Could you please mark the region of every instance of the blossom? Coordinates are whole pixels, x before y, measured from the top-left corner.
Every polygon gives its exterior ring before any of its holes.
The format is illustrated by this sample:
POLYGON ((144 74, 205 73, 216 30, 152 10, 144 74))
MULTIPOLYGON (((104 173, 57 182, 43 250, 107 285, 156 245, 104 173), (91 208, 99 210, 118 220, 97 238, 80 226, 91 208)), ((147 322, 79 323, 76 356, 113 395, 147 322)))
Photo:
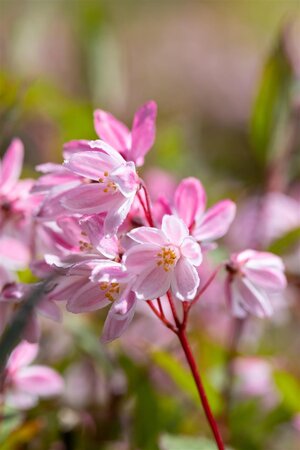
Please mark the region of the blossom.
POLYGON ((41 365, 28 365, 34 360, 37 355, 39 346, 36 344, 31 344, 23 341, 16 347, 10 356, 4 372, 4 378, 3 393, 5 404, 18 409, 29 409, 35 406, 38 402, 38 398, 45 398, 55 396, 61 393, 63 388, 63 380, 57 372, 47 366, 41 365))
POLYGON ((284 274, 284 267, 281 258, 271 253, 251 250, 247 250, 232 255, 227 266, 228 273, 227 284, 230 289, 230 296, 229 301, 234 315, 238 317, 245 317, 248 312, 258 317, 270 316, 273 310, 269 295, 282 291, 286 286, 286 278, 284 274))
POLYGON ((138 166, 143 165, 145 156, 154 143, 155 135, 155 123, 157 112, 157 104, 153 101, 149 101, 142 106, 141 106, 135 114, 131 131, 111 114, 105 111, 99 109, 94 112, 94 123, 95 129, 99 137, 109 144, 122 154, 123 157, 128 161, 132 161, 138 166))
POLYGON ((201 182, 192 176, 181 181, 176 190, 174 196, 174 204, 175 212, 183 219, 190 231, 197 241, 202 242, 211 242, 224 236, 225 235, 235 216, 236 208, 235 204, 230 200, 226 199, 217 203, 206 211, 206 194, 201 182))
POLYGON ((111 307, 104 325, 102 340, 108 342, 118 337, 126 330, 132 319, 134 314, 136 303, 136 298, 131 288, 134 277, 126 271, 125 267, 121 264, 113 261, 105 260, 92 261, 93 269, 89 268, 87 264, 78 264, 70 268, 68 275, 63 282, 59 284, 56 290, 50 294, 51 298, 58 298, 67 300, 67 311, 74 313, 81 313, 94 311, 105 307, 111 304, 111 307))
POLYGON ((165 215, 162 220, 162 224, 161 229, 146 227, 141 227, 133 230, 127 234, 135 243, 124 255, 124 262, 129 272, 137 275, 137 278, 133 285, 133 290, 136 294, 138 299, 146 300, 160 297, 166 293, 170 288, 177 298, 182 301, 192 299, 195 295, 200 282, 198 273, 195 267, 200 265, 202 260, 201 248, 194 238, 190 235, 187 227, 183 221, 175 216, 171 215, 165 215))
POLYGON ((30 195, 30 191, 34 182, 30 179, 22 180, 18 180, 21 173, 24 156, 24 148, 22 142, 18 139, 13 139, 6 152, 0 164, 0 229, 1 233, 0 240, 0 254, 2 262, 11 269, 20 269, 26 267, 30 260, 31 247, 32 213, 39 203, 41 198, 37 195, 30 195))
POLYGON ((85 147, 80 152, 80 140, 78 146, 78 151, 75 151, 64 164, 70 171, 85 178, 90 181, 65 192, 61 199, 61 203, 66 209, 76 213, 85 214, 93 214, 100 213, 104 215, 104 234, 110 236, 116 233, 119 227, 125 219, 129 211, 139 187, 139 179, 136 173, 135 166, 132 161, 127 162, 118 152, 109 145, 102 141, 88 141, 89 151, 85 147))

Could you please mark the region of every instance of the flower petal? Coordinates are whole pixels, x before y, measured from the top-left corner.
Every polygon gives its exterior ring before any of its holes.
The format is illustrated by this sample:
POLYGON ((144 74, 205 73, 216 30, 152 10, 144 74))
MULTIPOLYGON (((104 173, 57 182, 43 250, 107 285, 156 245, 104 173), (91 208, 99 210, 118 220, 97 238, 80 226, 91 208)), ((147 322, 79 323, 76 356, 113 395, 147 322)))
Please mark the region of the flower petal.
POLYGON ((100 289, 99 285, 91 282, 89 282, 81 288, 68 302, 66 306, 67 310, 73 313, 80 313, 94 311, 102 308, 111 303, 105 296, 105 292, 100 289))
POLYGON ((116 167, 116 163, 110 156, 105 153, 94 151, 86 151, 84 152, 78 152, 72 155, 68 160, 64 162, 64 167, 76 174, 89 179, 97 181, 102 177, 104 172, 110 172, 116 167))
POLYGON ((160 251, 160 247, 154 244, 150 244, 139 245, 135 245, 128 250, 125 254, 123 260, 125 265, 129 272, 139 274, 144 270, 148 270, 152 267, 156 267, 157 257, 160 251))
POLYGON ((108 343, 117 338, 125 332, 132 320, 134 315, 136 303, 136 298, 133 292, 130 292, 127 297, 128 298, 123 298, 118 301, 114 302, 109 312, 106 320, 104 326, 101 338, 102 342, 108 343))
POLYGON ((24 148, 22 142, 17 138, 12 141, 5 154, 2 160, 2 165, 0 175, 0 189, 2 193, 8 193, 14 186, 19 178, 21 173, 24 155, 24 148))
POLYGON ((117 150, 123 152, 128 148, 128 144, 130 140, 130 133, 127 127, 123 123, 118 120, 111 114, 101 109, 97 109, 94 113, 94 124, 95 130, 99 137, 105 141, 117 150))
POLYGON ((259 289, 254 286, 250 281, 245 278, 239 278, 233 283, 238 290, 241 298, 242 304, 245 310, 254 315, 261 318, 267 317, 272 315, 273 309, 269 299, 265 293, 259 289))
POLYGON ((272 292, 277 292, 282 290, 286 287, 287 283, 286 277, 282 271, 274 268, 249 268, 245 265, 243 272, 251 282, 255 285, 257 285, 262 288, 272 292))
POLYGON ((7 365, 9 372, 15 372, 28 365, 36 358, 39 349, 38 344, 35 343, 33 344, 26 341, 22 341, 13 351, 10 356, 7 365))
POLYGON ((191 177, 185 179, 181 181, 176 190, 174 198, 174 203, 176 210, 178 214, 184 221, 188 228, 192 226, 195 221, 196 217, 202 215, 205 209, 206 203, 206 194, 204 189, 200 181, 195 178, 191 177))
POLYGON ((168 241, 175 245, 181 245, 184 238, 189 235, 189 231, 186 225, 183 220, 173 215, 165 215, 162 220, 162 224, 161 228, 166 237, 167 237, 168 241))
POLYGON ((112 209, 119 197, 118 195, 116 199, 116 194, 104 193, 102 189, 98 183, 91 184, 84 184, 68 191, 62 196, 60 201, 63 207, 72 211, 77 212, 83 214, 89 214, 105 212, 112 209))
POLYGON ((172 272, 170 271, 167 272, 162 269, 164 268, 154 265, 147 270, 144 270, 139 276, 134 284, 132 288, 136 295, 139 300, 143 300, 154 299, 163 296, 167 292, 170 287, 171 281, 171 276, 172 272))
POLYGON ((166 239, 164 235, 161 231, 162 230, 154 229, 156 228, 141 226, 143 227, 136 228, 127 234, 127 236, 134 240, 135 242, 142 243, 151 243, 160 246, 164 245, 166 243, 166 239))
POLYGON ((127 159, 135 162, 139 166, 143 165, 144 161, 144 157, 149 150, 152 146, 154 142, 155 138, 156 128, 155 124, 157 112, 157 104, 153 101, 148 101, 137 111, 134 117, 132 131, 132 141, 131 150, 128 154, 127 159))
POLYGON ((201 263, 203 258, 202 257, 201 247, 195 239, 195 238, 189 236, 184 239, 182 244, 180 248, 181 254, 189 260, 192 265, 199 266, 201 263))
POLYGON ((189 262, 185 257, 180 258, 175 267, 174 271, 172 275, 171 287, 172 291, 178 299, 183 301, 192 299, 195 297, 200 281, 198 273, 194 266, 189 262))
POLYGON ((135 196, 133 195, 127 198, 118 196, 118 199, 115 200, 115 203, 111 203, 110 209, 109 209, 106 217, 104 221, 104 236, 110 237, 116 234, 120 226, 126 218, 129 212, 135 196))
POLYGON ((232 201, 228 200, 223 200, 215 205, 206 212, 201 218, 199 223, 197 224, 193 233, 194 237, 199 241, 210 240, 214 240, 218 239, 222 237, 227 233, 228 229, 232 222, 235 216, 236 210, 236 206, 232 201))
POLYGON ((38 365, 34 365, 29 367, 23 368, 17 375, 14 380, 15 387, 20 390, 37 396, 44 397, 48 397, 60 394, 63 388, 63 379, 57 372, 50 368, 45 366, 38 365))

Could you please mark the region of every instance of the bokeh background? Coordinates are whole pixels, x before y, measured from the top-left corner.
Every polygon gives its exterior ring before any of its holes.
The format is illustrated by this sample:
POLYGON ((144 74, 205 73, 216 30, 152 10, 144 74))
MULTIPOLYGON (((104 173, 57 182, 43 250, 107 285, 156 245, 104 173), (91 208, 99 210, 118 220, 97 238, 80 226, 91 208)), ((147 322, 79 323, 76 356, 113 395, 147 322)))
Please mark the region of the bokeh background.
MULTIPOLYGON (((61 161, 62 144, 71 139, 96 139, 91 113, 97 107, 111 112, 129 125, 138 106, 151 98, 158 103, 157 140, 142 172, 156 186, 150 167, 169 172, 168 186, 186 176, 198 176, 207 189, 210 204, 228 196, 236 201, 241 211, 256 210, 257 203, 266 198, 271 210, 265 222, 240 213, 229 236, 214 254, 211 264, 225 257, 231 251, 250 245, 280 253, 287 263, 290 286, 283 300, 279 300, 276 314, 270 322, 248 321, 234 351, 230 347, 231 319, 224 303, 221 283, 208 295, 195 313, 190 329, 191 338, 207 386, 209 398, 232 448, 239 450, 296 450, 300 445, 300 311, 299 288, 300 264, 299 242, 300 156, 299 131, 300 89, 300 1, 237 1, 121 0, 117 1, 63 0, 0 0, 0 146, 3 153, 13 136, 19 136, 25 144, 26 154, 25 176, 37 177, 33 166, 46 161, 61 161), (228 359, 236 359, 236 374, 229 370, 228 359), (258 381, 254 394, 248 384, 258 381)), ((176 341, 152 317, 142 312, 122 340, 107 347, 101 345, 98 339, 104 315, 96 312, 93 316, 65 317, 63 326, 44 322, 40 360, 56 367, 66 378, 65 395, 55 402, 43 402, 29 413, 15 417, 0 426, 0 449, 103 450, 164 450, 213 449, 204 417, 200 411, 193 384, 176 341)))

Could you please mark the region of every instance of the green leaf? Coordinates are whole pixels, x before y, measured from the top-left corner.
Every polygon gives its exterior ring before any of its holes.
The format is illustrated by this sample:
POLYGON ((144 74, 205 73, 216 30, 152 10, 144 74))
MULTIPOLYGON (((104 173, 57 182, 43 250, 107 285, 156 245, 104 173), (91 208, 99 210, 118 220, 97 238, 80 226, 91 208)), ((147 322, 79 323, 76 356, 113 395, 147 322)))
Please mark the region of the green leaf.
POLYGON ((252 143, 254 152, 258 161, 264 165, 271 160, 283 149, 282 141, 287 130, 286 129, 290 116, 293 94, 296 84, 296 78, 286 48, 285 36, 283 32, 279 41, 271 53, 265 65, 256 100, 254 106, 250 126, 250 136, 252 143))
MULTIPOLYGON (((197 389, 193 378, 189 370, 183 367, 179 361, 170 354, 163 351, 155 351, 152 352, 151 357, 156 364, 167 373, 176 385, 198 406, 200 405, 200 401, 197 389)), ((214 413, 218 413, 222 408, 221 397, 209 381, 203 372, 201 376, 211 408, 214 413)))
POLYGON ((278 389, 282 396, 282 401, 285 407, 291 411, 295 413, 300 412, 300 384, 298 380, 291 374, 285 371, 275 371, 273 375, 274 377, 275 383, 278 389))
MULTIPOLYGON (((216 444, 210 440, 202 437, 198 438, 186 436, 181 436, 163 435, 161 439, 161 450, 217 450, 216 444)), ((226 449, 229 450, 229 448, 226 449)))
POLYGON ((300 242, 300 227, 291 230, 282 236, 281 236, 272 242, 268 248, 269 251, 280 255, 285 254, 292 250, 295 245, 300 242))

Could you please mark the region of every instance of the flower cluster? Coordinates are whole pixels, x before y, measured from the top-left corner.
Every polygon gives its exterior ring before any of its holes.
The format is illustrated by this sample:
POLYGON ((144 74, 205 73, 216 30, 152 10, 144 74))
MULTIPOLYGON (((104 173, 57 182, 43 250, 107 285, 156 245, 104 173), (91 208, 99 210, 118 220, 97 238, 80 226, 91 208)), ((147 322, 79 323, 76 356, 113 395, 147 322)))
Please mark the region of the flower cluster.
MULTIPOLYGON (((154 143, 157 108, 153 101, 149 101, 136 112, 131 131, 111 114, 97 109, 94 115, 95 129, 99 139, 70 141, 63 146, 63 165, 47 163, 36 168, 43 174, 34 182, 30 180, 18 181, 23 158, 23 144, 15 138, 3 159, 0 177, 1 222, 0 251, 2 259, 10 255, 10 265, 0 268, 1 293, 0 302, 2 330, 10 319, 12 312, 29 291, 30 286, 19 283, 15 273, 6 268, 16 269, 30 263, 31 270, 37 277, 44 278, 51 274, 56 275, 35 310, 55 320, 59 320, 61 311, 56 302, 65 301, 67 310, 73 313, 87 312, 110 306, 102 336, 103 341, 110 341, 120 336, 130 324, 139 301, 146 301, 158 316, 164 320, 163 307, 167 297, 176 310, 176 302, 183 302, 186 310, 197 301, 202 291, 199 269, 203 260, 216 246, 215 241, 226 234, 235 216, 236 206, 231 200, 225 199, 206 210, 206 193, 200 181, 192 177, 183 179, 168 198, 161 192, 155 199, 151 197, 145 183, 138 174, 137 167, 142 166, 146 155, 154 143)), ((260 317, 270 315, 272 308, 270 293, 281 291, 285 286, 284 267, 279 257, 268 253, 247 250, 233 255, 222 265, 227 271, 226 283, 227 297, 233 314, 242 317, 250 313, 260 317)), ((35 312, 26 329, 24 337, 33 343, 39 337, 38 323, 35 312)))

